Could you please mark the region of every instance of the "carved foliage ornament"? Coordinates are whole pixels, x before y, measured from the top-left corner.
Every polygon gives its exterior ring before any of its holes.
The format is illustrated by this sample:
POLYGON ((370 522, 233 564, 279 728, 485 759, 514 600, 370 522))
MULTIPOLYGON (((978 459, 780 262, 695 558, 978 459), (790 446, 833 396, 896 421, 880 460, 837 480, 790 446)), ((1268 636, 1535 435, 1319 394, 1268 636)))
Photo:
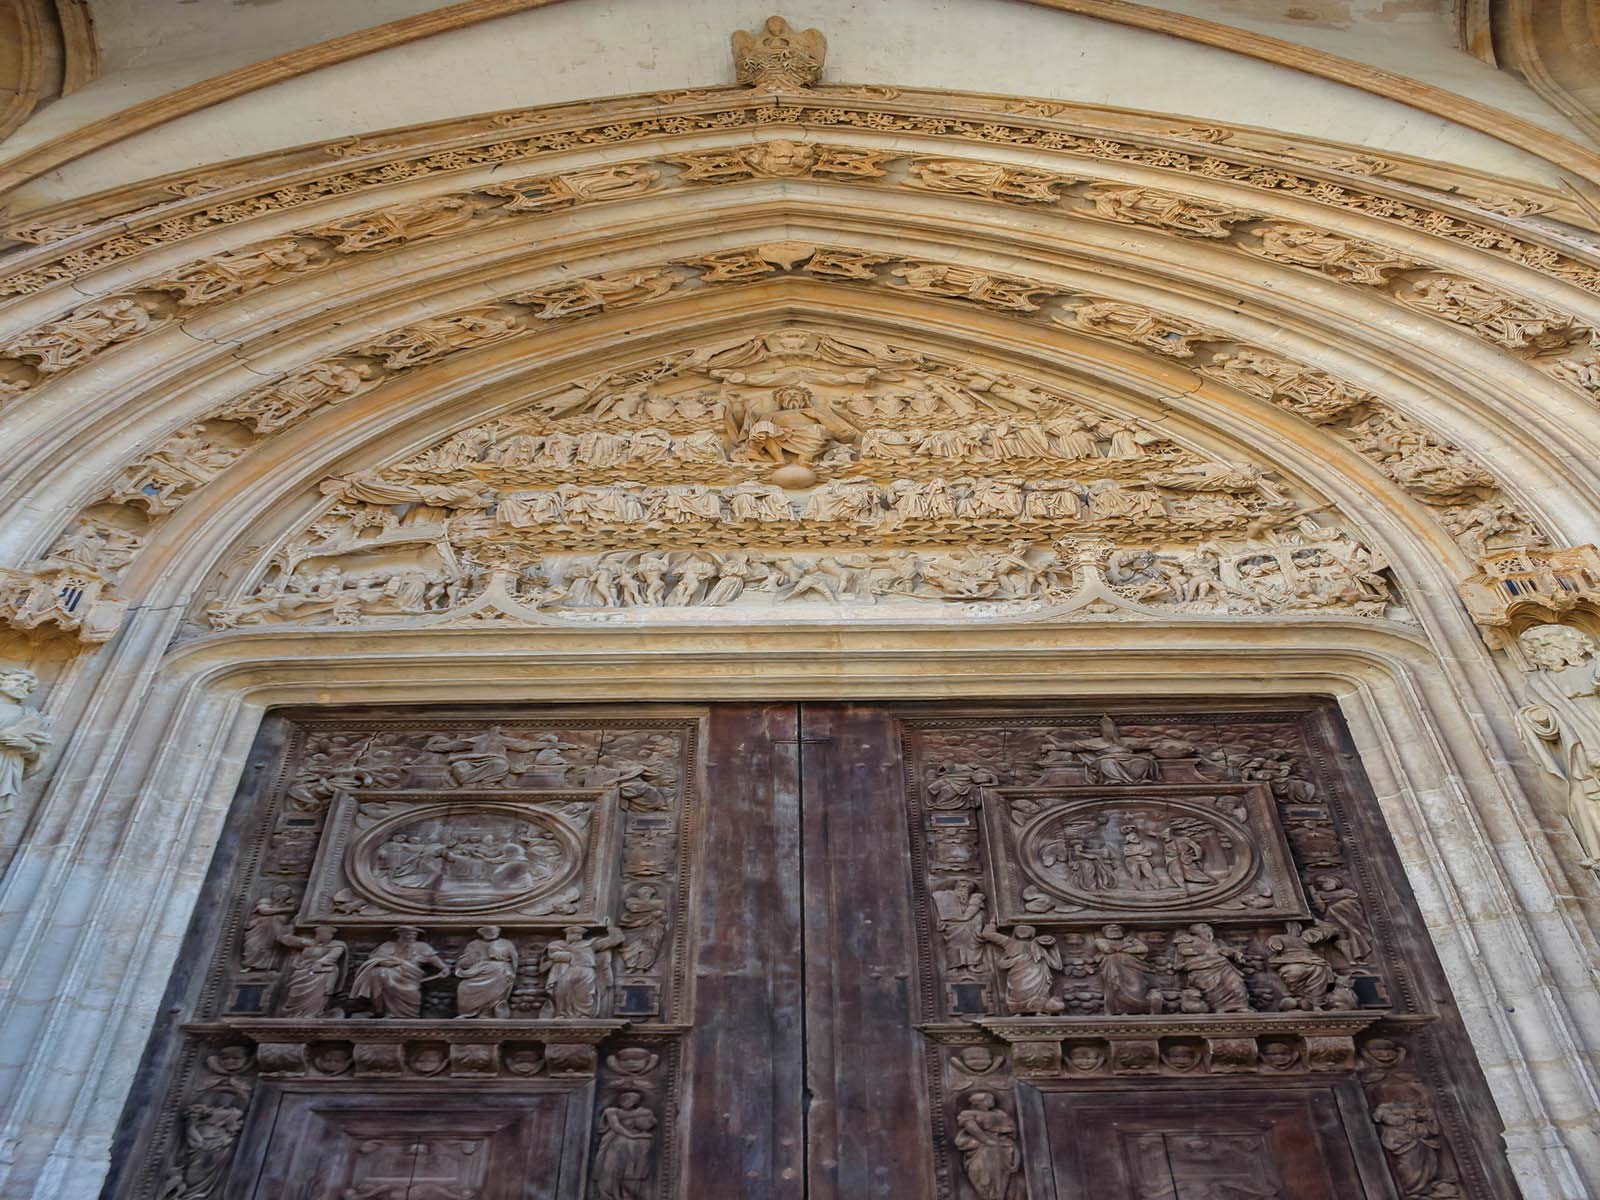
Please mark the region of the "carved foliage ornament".
POLYGON ((751 148, 703 151, 653 162, 624 163, 505 183, 353 215, 237 250, 143 283, 139 290, 102 299, 0 346, 0 390, 19 395, 42 378, 80 364, 96 353, 202 305, 220 303, 328 266, 345 256, 386 250, 570 205, 624 199, 664 188, 745 178, 813 176, 901 186, 1013 203, 1054 205, 1079 217, 1137 225, 1231 244, 1237 249, 1355 284, 1389 289, 1402 304, 1466 327, 1504 349, 1533 358, 1555 378, 1583 388, 1587 366, 1592 366, 1591 329, 1552 309, 1443 271, 1368 241, 1328 229, 1265 218, 1259 213, 1193 198, 1185 193, 1123 184, 1085 182, 1072 175, 961 159, 932 159, 878 151, 776 139, 751 148))

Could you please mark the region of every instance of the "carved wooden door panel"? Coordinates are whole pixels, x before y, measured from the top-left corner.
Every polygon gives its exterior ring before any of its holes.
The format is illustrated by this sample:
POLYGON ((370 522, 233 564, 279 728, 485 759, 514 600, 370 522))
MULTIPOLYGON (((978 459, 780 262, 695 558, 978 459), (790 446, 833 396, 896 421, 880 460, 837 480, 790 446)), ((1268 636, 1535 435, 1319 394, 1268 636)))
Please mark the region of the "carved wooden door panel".
POLYGON ((797 708, 760 706, 302 712, 270 717, 252 754, 168 998, 176 1020, 156 1030, 129 1105, 107 1195, 149 1200, 665 1200, 674 1197, 800 1197, 804 1184, 797 708))
POLYGON ((1334 717, 1310 703, 1286 708, 786 704, 299 712, 269 718, 249 765, 168 998, 175 1019, 156 1030, 130 1103, 107 1197, 135 1200, 1491 1200, 1516 1196, 1498 1149, 1491 1106, 1378 814, 1334 717))
POLYGON ((1484 1200, 1514 1197, 1489 1098, 1380 817, 1336 716, 1311 703, 1283 708, 805 706, 801 727, 810 1196, 1017 1200, 1484 1200))

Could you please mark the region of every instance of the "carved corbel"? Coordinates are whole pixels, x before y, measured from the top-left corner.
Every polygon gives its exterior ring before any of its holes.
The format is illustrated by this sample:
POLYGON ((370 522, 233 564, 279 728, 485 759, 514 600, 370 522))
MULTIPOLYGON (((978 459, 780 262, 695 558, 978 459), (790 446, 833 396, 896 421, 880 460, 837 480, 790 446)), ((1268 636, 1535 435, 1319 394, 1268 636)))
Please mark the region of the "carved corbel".
POLYGON ((116 632, 127 606, 126 602, 102 598, 106 582, 93 572, 56 568, 47 568, 32 572, 0 567, 0 619, 16 630, 29 632, 47 626, 66 633, 75 634, 80 641, 93 644, 106 641, 116 632))

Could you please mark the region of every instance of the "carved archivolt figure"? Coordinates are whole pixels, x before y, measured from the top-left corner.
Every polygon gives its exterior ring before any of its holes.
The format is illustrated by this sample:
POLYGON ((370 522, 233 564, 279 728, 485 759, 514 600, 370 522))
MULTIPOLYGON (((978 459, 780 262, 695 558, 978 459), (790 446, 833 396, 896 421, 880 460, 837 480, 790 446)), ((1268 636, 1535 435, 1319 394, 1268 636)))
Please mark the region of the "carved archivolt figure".
POLYGON ((38 686, 38 677, 30 670, 18 667, 0 667, 0 824, 11 811, 16 797, 20 795, 23 779, 37 769, 43 753, 52 743, 52 723, 50 718, 22 704, 38 686))
POLYGON ((1517 713, 1522 738, 1542 768, 1566 783, 1567 815, 1580 844, 1584 866, 1600 869, 1600 681, 1594 641, 1580 630, 1546 623, 1526 630, 1518 641, 1534 667, 1528 674, 1528 700, 1517 713))
POLYGON ((643 1095, 628 1090, 619 1096, 616 1105, 605 1108, 600 1115, 601 1134, 594 1164, 596 1194, 600 1200, 645 1200, 650 1176, 650 1152, 657 1122, 654 1114, 643 1103, 643 1095))
POLYGON ((419 929, 408 927, 396 927, 394 939, 380 944, 357 971, 350 992, 351 1000, 368 1000, 376 1015, 400 1018, 416 1018, 420 1013, 422 984, 449 975, 449 968, 430 945, 419 940, 419 929))
POLYGON ((286 1017, 319 1017, 326 1011, 330 1000, 341 984, 344 973, 347 951, 347 944, 334 938, 335 928, 330 926, 318 926, 311 939, 288 933, 279 938, 282 944, 298 951, 291 960, 280 1014, 286 1017))
POLYGON ((978 1092, 969 1096, 968 1105, 957 1116, 954 1144, 961 1153, 967 1178, 979 1200, 1021 1200, 1025 1193, 1021 1174, 1021 1159, 1016 1127, 1011 1117, 997 1106, 992 1093, 978 1092))
POLYGON ((453 971, 459 981, 457 988, 457 1015, 461 1018, 490 1017, 503 1020, 510 1017, 509 997, 515 982, 518 959, 516 947, 510 940, 502 937, 498 926, 487 926, 476 929, 478 937, 466 945, 453 971))

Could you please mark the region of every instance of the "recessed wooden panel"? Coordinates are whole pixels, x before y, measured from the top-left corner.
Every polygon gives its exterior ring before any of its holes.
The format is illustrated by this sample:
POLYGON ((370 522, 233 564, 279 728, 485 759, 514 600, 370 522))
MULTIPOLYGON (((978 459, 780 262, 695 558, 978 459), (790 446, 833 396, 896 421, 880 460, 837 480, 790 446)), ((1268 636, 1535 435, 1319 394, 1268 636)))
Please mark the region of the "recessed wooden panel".
POLYGON ((586 1092, 544 1090, 520 1094, 462 1094, 433 1089, 349 1090, 262 1085, 223 1195, 229 1200, 286 1200, 290 1197, 338 1197, 342 1200, 578 1200, 582 1196, 583 1148, 587 1143, 589 1098, 586 1092))
POLYGON ((1366 1126, 1358 1088, 1326 1084, 1318 1086, 1174 1090, 1070 1090, 1023 1088, 1019 1097, 1023 1131, 1039 1200, 1364 1200, 1394 1200, 1396 1194, 1388 1179, 1373 1132, 1366 1126), (1347 1125, 1341 1101, 1353 1108, 1357 1120, 1347 1125))

